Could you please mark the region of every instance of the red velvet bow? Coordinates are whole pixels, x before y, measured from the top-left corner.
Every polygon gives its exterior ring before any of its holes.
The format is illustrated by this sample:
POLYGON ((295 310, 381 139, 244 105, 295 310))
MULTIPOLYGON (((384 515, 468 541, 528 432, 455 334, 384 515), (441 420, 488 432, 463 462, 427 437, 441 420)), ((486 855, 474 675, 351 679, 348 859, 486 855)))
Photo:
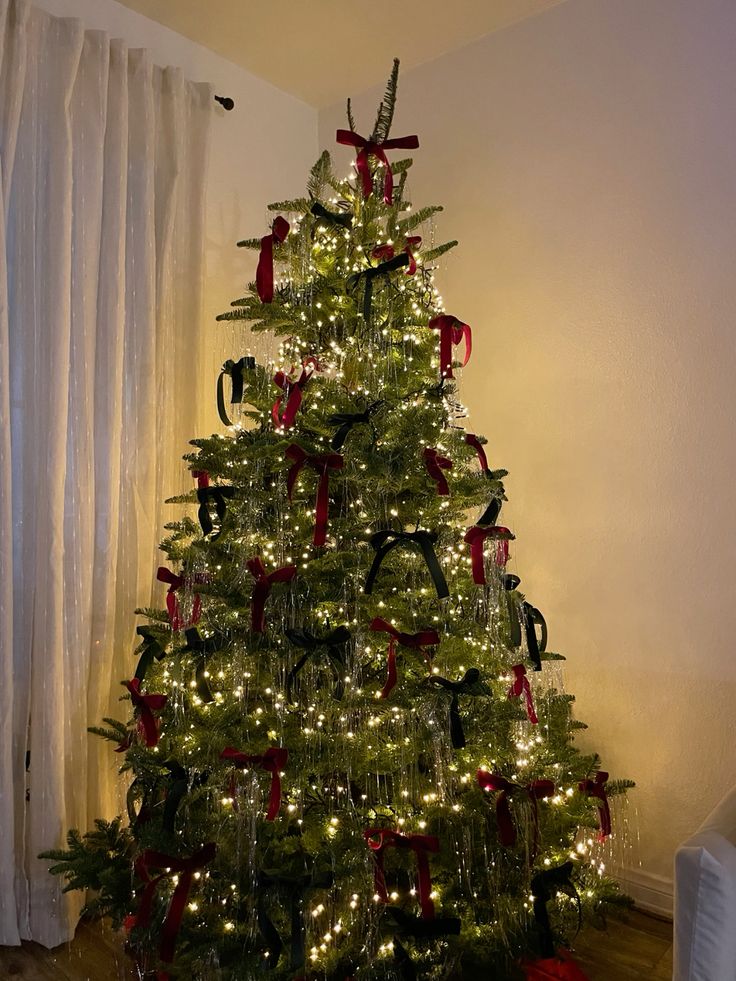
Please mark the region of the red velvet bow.
POLYGON ((470 326, 462 322, 452 315, 442 314, 431 319, 428 324, 429 328, 439 330, 440 334, 440 369, 442 378, 453 378, 452 357, 452 347, 460 344, 463 339, 465 340, 465 356, 461 366, 466 366, 471 356, 472 346, 472 332, 470 326))
POLYGON ((423 454, 425 465, 430 477, 436 482, 438 496, 449 496, 449 488, 448 483, 442 471, 452 469, 453 464, 448 458, 440 456, 436 448, 425 448, 423 454))
POLYGON ((415 834, 409 835, 383 828, 370 828, 363 832, 367 844, 373 850, 375 863, 374 874, 375 890, 382 902, 388 903, 389 899, 386 888, 384 866, 384 850, 389 847, 412 850, 416 854, 418 886, 418 892, 423 919, 433 919, 435 914, 434 904, 431 898, 432 888, 428 853, 439 853, 439 839, 434 836, 415 834))
POLYGON ((167 609, 172 630, 177 631, 196 625, 201 617, 201 599, 199 593, 194 592, 191 616, 183 617, 176 593, 180 588, 207 582, 208 578, 207 573, 197 573, 192 577, 186 577, 177 575, 165 567, 159 567, 157 573, 157 580, 169 584, 166 600, 167 609))
POLYGON ((248 755, 232 747, 227 747, 220 754, 221 759, 230 761, 235 766, 242 768, 257 766, 271 774, 271 785, 266 820, 274 821, 280 809, 281 795, 280 771, 285 770, 288 760, 288 749, 279 747, 271 747, 261 755, 248 755))
POLYGON ((275 375, 273 381, 284 393, 276 401, 272 407, 272 417, 275 427, 286 430, 293 425, 303 397, 303 391, 315 370, 321 370, 316 358, 310 357, 303 362, 301 373, 297 379, 292 379, 285 371, 278 371, 275 375), (286 396, 286 404, 283 413, 279 415, 284 395, 286 396))
POLYGON ((612 830, 610 810, 607 794, 605 789, 605 785, 609 777, 608 772, 598 771, 593 779, 585 779, 579 783, 579 790, 589 797, 594 797, 599 801, 598 810, 600 827, 597 839, 602 842, 610 835, 612 830))
POLYGON ((421 652, 429 662, 431 658, 424 647, 437 645, 440 641, 439 634, 434 630, 423 630, 411 635, 399 631, 391 624, 381 617, 372 619, 369 629, 375 632, 385 632, 390 635, 387 665, 387 680, 381 692, 380 698, 387 698, 397 681, 396 656, 396 643, 421 652))
POLYGON ((476 584, 486 585, 483 551, 483 544, 488 537, 495 541, 495 551, 494 560, 496 565, 501 568, 505 567, 509 557, 508 541, 515 538, 508 528, 497 526, 487 527, 475 526, 466 531, 464 541, 470 545, 473 579, 476 584))
POLYGON ((292 565, 283 567, 267 574, 262 559, 258 556, 246 561, 246 566, 255 579, 255 583, 252 595, 251 618, 251 628, 254 633, 265 633, 265 602, 269 595, 274 583, 289 582, 296 576, 296 567, 292 565))
POLYGON ((419 145, 418 137, 414 135, 406 137, 390 139, 380 142, 369 140, 352 131, 339 129, 336 134, 336 140, 339 144, 353 146, 359 149, 356 160, 356 168, 362 179, 363 196, 367 198, 371 195, 373 188, 373 178, 369 161, 371 156, 383 163, 385 169, 384 184, 384 202, 391 206, 393 197, 393 177, 391 167, 385 153, 389 149, 416 149, 419 145))
POLYGON ((499 792, 496 801, 496 812, 500 842, 506 847, 514 847, 517 836, 510 807, 509 795, 516 791, 526 791, 532 806, 532 819, 534 830, 534 839, 533 852, 536 852, 538 837, 538 819, 537 800, 553 796, 555 792, 554 781, 542 779, 533 781, 525 787, 513 783, 498 774, 492 774, 485 770, 477 769, 477 783, 483 791, 499 792))
POLYGON ((203 869, 214 859, 217 849, 216 844, 212 842, 205 845, 187 859, 183 859, 152 850, 146 850, 135 862, 136 873, 146 885, 135 917, 126 917, 126 924, 129 930, 134 926, 144 929, 150 924, 153 904, 159 883, 167 874, 174 873, 178 875, 178 882, 173 892, 161 931, 159 957, 164 963, 171 963, 173 959, 177 936, 188 897, 194 873, 203 869), (149 875, 149 867, 162 868, 166 870, 152 879, 149 875))
POLYGON ((279 216, 274 221, 272 225, 272 233, 261 238, 261 249, 256 274, 256 284, 259 297, 263 303, 271 303, 273 299, 274 287, 273 251, 274 243, 279 244, 284 243, 289 231, 290 225, 283 217, 279 216))
POLYGON ((481 468, 482 472, 487 472, 489 469, 486 455, 483 444, 482 444, 477 436, 473 434, 467 433, 465 436, 465 442, 476 450, 481 468))
POLYGON ((288 498, 291 502, 295 483, 302 468, 306 463, 319 474, 319 479, 316 502, 316 513, 313 543, 317 547, 325 545, 328 520, 329 488, 329 470, 338 470, 343 468, 344 462, 342 455, 335 453, 308 455, 298 444, 291 444, 286 451, 286 456, 294 461, 288 472, 287 479, 288 498))
POLYGON ((126 681, 125 686, 130 693, 132 703, 139 719, 139 726, 144 736, 146 744, 149 748, 156 746, 159 739, 159 724, 152 712, 159 711, 167 704, 168 696, 163 694, 148 694, 144 695, 140 693, 140 686, 141 682, 139 678, 134 678, 130 681, 126 681))
POLYGON ((539 959, 533 962, 525 962, 523 966, 526 981, 589 981, 588 977, 580 968, 573 959, 569 951, 558 949, 556 957, 539 959))
MULTIPOLYGON (((413 275, 416 273, 417 265, 413 250, 421 245, 422 240, 421 236, 408 236, 403 250, 409 258, 409 264, 406 270, 406 275, 413 275)), ((386 243, 375 247, 371 252, 371 256, 382 261, 393 259, 395 251, 393 245, 386 243)))
POLYGON ((538 724, 538 718, 535 711, 530 684, 527 675, 526 669, 523 664, 513 665, 512 670, 514 674, 514 681, 508 691, 508 698, 519 697, 523 694, 525 698, 526 710, 529 721, 534 724, 538 724))

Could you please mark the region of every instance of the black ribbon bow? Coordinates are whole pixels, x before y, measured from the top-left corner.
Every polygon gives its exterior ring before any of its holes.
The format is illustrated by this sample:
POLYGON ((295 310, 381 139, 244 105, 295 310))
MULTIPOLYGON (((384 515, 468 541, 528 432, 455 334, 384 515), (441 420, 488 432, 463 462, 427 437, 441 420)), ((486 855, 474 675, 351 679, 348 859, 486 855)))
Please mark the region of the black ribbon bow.
POLYGON ((356 287, 361 278, 365 278, 365 287, 363 299, 363 317, 365 322, 369 323, 371 319, 373 290, 373 281, 379 276, 388 274, 410 263, 410 257, 405 251, 398 254, 374 267, 369 267, 351 276, 348 281, 348 286, 350 290, 356 287))
POLYGON ((480 673, 478 669, 472 668, 467 671, 462 679, 458 681, 452 681, 438 675, 431 675, 427 681, 451 693, 451 698, 449 714, 450 735, 453 748, 462 749, 467 745, 459 709, 459 695, 466 695, 476 696, 490 694, 490 690, 480 679, 480 673))
POLYGON ((344 626, 340 626, 321 637, 317 637, 308 631, 298 628, 286 628, 285 634, 290 642, 297 647, 302 648, 305 652, 287 674, 286 683, 287 699, 292 702, 292 689, 298 675, 307 662, 316 652, 320 648, 325 647, 335 682, 334 694, 336 699, 341 699, 344 693, 344 677, 346 666, 346 647, 351 639, 350 631, 344 626))
POLYGON ((535 671, 542 671, 542 666, 541 654, 546 650, 547 640, 547 627, 543 614, 535 607, 526 601, 523 603, 524 625, 528 655, 533 664, 535 671), (541 637, 537 636, 537 626, 541 627, 541 637))
POLYGON ((542 671, 541 653, 546 652, 547 640, 547 628, 545 618, 539 610, 527 601, 523 601, 520 605, 521 618, 511 593, 519 586, 521 581, 518 576, 511 574, 503 574, 502 583, 505 590, 508 614, 509 632, 509 641, 511 646, 515 648, 521 646, 522 636, 521 630, 523 625, 528 655, 533 664, 534 671, 542 671), (540 636, 537 635, 537 627, 540 627, 540 636))
POLYGON ((159 661, 165 656, 166 651, 165 647, 151 628, 146 626, 139 626, 136 630, 137 635, 141 637, 142 639, 135 653, 141 652, 134 677, 143 682, 146 674, 152 663, 154 658, 159 661))
POLYGON ((398 546, 418 546, 421 551, 436 590, 438 598, 445 598, 450 595, 446 580, 437 558, 433 547, 437 540, 437 533, 426 530, 417 530, 413 532, 398 532, 391 529, 384 529, 373 534, 370 539, 371 546, 375 549, 376 553, 365 583, 364 590, 365 594, 371 594, 382 562, 392 549, 398 546))
POLYGON ((332 212, 327 209, 319 202, 314 202, 309 210, 314 216, 327 222, 344 228, 349 230, 352 226, 352 214, 347 212, 332 212))
POLYGON ((275 895, 287 898, 291 928, 290 949, 290 970, 298 969, 304 964, 305 954, 305 930, 302 903, 304 895, 308 890, 329 888, 333 884, 334 876, 331 871, 318 872, 292 875, 263 870, 258 875, 257 921, 259 929, 271 955, 268 960, 269 969, 275 968, 281 956, 284 945, 280 935, 268 913, 269 900, 273 901, 275 895))
POLYGON ((578 912, 578 930, 580 929, 582 914, 580 897, 572 881, 572 874, 574 866, 572 861, 568 861, 552 869, 542 871, 534 875, 531 880, 531 889, 534 897, 533 904, 533 911, 539 934, 540 942, 540 953, 542 958, 550 958, 555 956, 555 944, 547 907, 547 903, 560 891, 564 892, 576 900, 578 912))
POLYGON ((188 772, 175 760, 168 760, 163 765, 168 771, 169 775, 167 783, 162 822, 163 830, 173 835, 175 831, 175 818, 181 801, 189 789, 188 772))
POLYGON ((217 383, 217 403, 218 413, 222 422, 228 427, 233 425, 226 412, 224 397, 224 376, 229 375, 232 381, 231 404, 239 404, 243 402, 244 384, 244 370, 254 370, 256 366, 255 358, 251 356, 243 356, 237 362, 229 359, 223 364, 217 383))
POLYGON ((207 668, 207 660, 210 655, 222 649, 224 645, 224 638, 220 635, 215 635, 211 637, 203 638, 196 627, 191 627, 185 630, 186 645, 182 648, 182 652, 192 654, 195 662, 195 679, 197 692, 201 700, 206 703, 211 703, 214 699, 205 673, 207 668))
POLYGON ((370 405, 364 412, 358 413, 337 413, 332 415, 328 421, 331 425, 335 425, 339 427, 332 438, 331 443, 332 450, 337 452, 342 448, 349 433, 354 425, 370 423, 372 416, 383 404, 383 400, 378 400, 370 405))
POLYGON ((209 536, 213 529, 213 524, 210 512, 210 503, 214 504, 220 527, 216 535, 212 537, 213 542, 221 534, 223 524, 227 509, 226 499, 233 499, 237 490, 234 486, 211 485, 197 488, 197 498, 200 504, 198 515, 199 522, 204 536, 209 536))

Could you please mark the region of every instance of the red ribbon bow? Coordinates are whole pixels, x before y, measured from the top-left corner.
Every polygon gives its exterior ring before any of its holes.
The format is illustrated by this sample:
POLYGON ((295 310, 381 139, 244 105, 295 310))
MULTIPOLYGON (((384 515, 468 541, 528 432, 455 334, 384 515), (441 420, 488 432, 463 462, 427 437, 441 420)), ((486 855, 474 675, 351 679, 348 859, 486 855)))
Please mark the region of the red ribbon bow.
POLYGON ((216 843, 210 842, 186 859, 179 858, 148 849, 135 862, 136 873, 145 884, 145 888, 135 916, 126 917, 126 928, 131 929, 135 926, 144 929, 150 924, 154 899, 160 882, 167 874, 174 873, 178 875, 178 881, 173 893, 161 930, 159 953, 160 960, 168 964, 173 961, 176 940, 191 886, 194 873, 203 869, 214 859, 217 849, 216 843), (162 868, 166 870, 152 879, 149 875, 149 867, 162 868))
POLYGON ((436 482, 438 496, 449 496, 449 487, 445 476, 442 471, 445 470, 451 470, 453 466, 452 461, 445 457, 440 456, 436 448, 425 448, 423 454, 425 465, 430 477, 436 482))
POLYGON ((509 559, 509 552, 508 541, 514 539, 513 534, 507 528, 499 526, 484 527, 474 526, 467 531, 463 540, 470 545, 471 553, 472 573, 474 582, 479 585, 486 585, 484 564, 483 545, 486 539, 491 538, 495 543, 494 562, 500 568, 504 568, 509 559))
POLYGON ((201 618, 201 598, 199 593, 194 592, 191 615, 187 618, 183 617, 176 593, 180 588, 207 582, 208 578, 207 573, 197 573, 192 577, 186 577, 177 575, 165 567, 159 567, 157 573, 157 580, 169 584, 166 600, 167 609, 172 630, 177 631, 196 625, 201 618))
POLYGON ((440 644, 439 634, 434 630, 423 630, 411 635, 399 631, 391 624, 381 617, 372 619, 369 629, 375 632, 385 632, 390 635, 387 664, 387 679, 379 697, 383 699, 387 698, 397 682, 396 656, 396 643, 421 652, 429 663, 431 657, 424 647, 440 644))
POLYGON ((306 464, 313 468, 319 475, 316 503, 316 512, 313 544, 318 547, 325 545, 328 520, 329 488, 329 470, 338 470, 343 468, 344 462, 343 456, 337 453, 309 455, 298 444, 291 444, 286 451, 286 456, 294 461, 288 472, 287 479, 288 498, 291 502, 295 483, 302 468, 306 464))
POLYGON ((320 369, 318 361, 313 357, 308 357, 303 363, 300 375, 297 379, 290 378, 288 373, 281 371, 276 372, 273 380, 275 385, 282 389, 285 395, 280 395, 272 407, 272 417, 275 427, 283 429, 288 429, 293 425, 303 397, 303 391, 315 371, 320 369), (286 405, 280 417, 279 414, 284 396, 286 396, 286 405))
POLYGON ((370 166, 370 157, 374 157, 382 163, 385 169, 384 184, 384 202, 391 206, 393 198, 393 179, 392 170, 386 155, 385 151, 389 149, 416 149, 419 145, 418 137, 414 135, 406 137, 390 139, 380 142, 369 140, 350 130, 338 129, 336 135, 336 140, 339 144, 353 146, 359 149, 356 160, 356 168, 362 179, 363 196, 367 198, 372 194, 373 186, 373 177, 370 166))
POLYGON ((496 800, 496 812, 500 843, 506 847, 513 847, 516 842, 517 834, 510 807, 509 795, 516 791, 525 791, 529 798, 532 808, 532 821, 534 829, 534 839, 532 861, 538 846, 538 814, 537 801, 555 794, 555 785, 553 781, 544 779, 535 780, 526 786, 514 784, 498 774, 492 774, 485 770, 477 769, 477 783, 483 791, 497 792, 499 795, 496 800))
POLYGON ((296 576, 296 567, 292 565, 283 567, 267 574, 262 559, 258 556, 247 560, 246 564, 248 571, 256 578, 252 595, 251 620, 251 628, 254 633, 265 633, 265 604, 274 583, 289 582, 296 576))
POLYGON ((418 892, 423 919, 433 919, 435 915, 434 903, 431 898, 432 888, 428 853, 439 853, 439 839, 434 836, 415 834, 409 835, 383 828, 370 828, 363 832, 367 845, 373 850, 375 863, 374 872, 375 890, 382 902, 387 903, 389 899, 386 888, 384 865, 384 850, 389 847, 412 850, 416 854, 418 887, 418 892))
POLYGON ((452 357, 452 347, 460 344, 463 339, 465 340, 465 356, 461 366, 466 366, 470 358, 472 349, 472 332, 470 326, 462 322, 452 315, 442 314, 431 319, 428 324, 429 328, 439 330, 440 334, 440 369, 442 378, 453 378, 452 357))
POLYGON ((465 442, 476 450, 481 468, 484 473, 489 470, 485 450, 478 437, 474 434, 466 433, 465 438, 465 442))
POLYGON ((609 777, 608 772, 598 771, 593 779, 588 778, 579 783, 579 790, 587 796, 595 798, 599 801, 598 810, 600 829, 599 827, 598 840, 602 843, 611 833, 612 827, 609 803, 605 787, 609 777))
POLYGON ((261 240, 261 247, 256 274, 256 283, 258 295, 262 303, 271 303, 273 299, 274 287, 273 251, 274 243, 279 244, 284 243, 289 231, 290 225, 283 217, 279 216, 273 221, 271 234, 264 236, 261 240))
MULTIPOLYGON (((421 245, 422 240, 421 236, 408 236, 405 241, 406 243, 403 251, 409 258, 409 263, 405 274, 412 275, 416 274, 417 264, 413 250, 421 245)), ((375 247, 371 252, 371 256, 382 261, 392 259, 396 253, 393 245, 386 243, 375 247)))
POLYGON ((527 715, 530 722, 534 724, 538 724, 538 718, 535 711, 530 684, 527 675, 525 665, 519 664, 512 667, 515 676, 514 681, 508 691, 508 698, 518 697, 524 694, 527 715))
MULTIPOLYGON (((130 693, 133 706, 139 717, 139 726, 144 736, 146 744, 150 749, 158 744, 159 737, 159 723, 153 714, 154 711, 160 711, 167 704, 168 696, 163 694, 140 694, 140 688, 141 682, 139 678, 134 678, 130 681, 126 681, 125 686, 130 693)), ((121 752, 123 744, 121 743, 119 748, 121 752)))
MULTIPOLYGON (((257 766, 271 774, 271 783, 266 820, 273 821, 278 814, 281 800, 281 788, 280 771, 285 770, 288 760, 288 749, 279 747, 271 747, 261 755, 248 755, 232 747, 227 747, 220 754, 221 759, 230 761, 233 765, 242 768, 257 766)), ((235 796, 233 792, 230 796, 235 796)))

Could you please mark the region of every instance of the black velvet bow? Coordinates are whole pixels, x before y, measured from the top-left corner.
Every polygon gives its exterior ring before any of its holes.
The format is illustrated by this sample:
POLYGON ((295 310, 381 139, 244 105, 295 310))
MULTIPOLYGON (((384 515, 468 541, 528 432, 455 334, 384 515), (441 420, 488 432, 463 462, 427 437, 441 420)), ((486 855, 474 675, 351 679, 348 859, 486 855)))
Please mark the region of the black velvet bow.
POLYGON ((224 396, 224 377, 228 374, 231 378, 232 386, 230 404, 239 404, 243 402, 244 384, 244 371, 255 369, 256 365, 255 357, 249 356, 243 356, 237 362, 229 359, 225 362, 218 377, 217 388, 217 403, 218 413, 222 422, 228 427, 233 425, 226 412, 224 396))
POLYGON ((398 254, 374 267, 369 267, 351 276, 347 282, 350 289, 356 288, 361 278, 365 279, 365 286, 363 298, 363 318, 366 323, 370 323, 372 311, 373 281, 379 276, 388 274, 410 263, 410 257, 405 251, 398 254))
POLYGON ((197 492, 197 497, 200 504, 198 516, 203 535, 209 536, 213 529, 213 524, 210 512, 210 504, 214 503, 215 509, 220 526, 217 534, 213 536, 211 540, 218 538, 222 531, 222 527, 227 510, 226 499, 233 499, 237 489, 232 486, 211 485, 204 487, 198 487, 197 492))
POLYGON ((459 709, 459 695, 466 695, 477 696, 490 694, 490 690, 480 679, 480 673, 478 669, 472 668, 467 671, 462 679, 458 681, 452 681, 438 675, 431 675, 427 681, 451 693, 449 720, 451 743, 454 748, 461 749, 465 747, 466 741, 459 709))
POLYGON ((358 413, 337 413, 332 415, 328 421, 331 425, 335 425, 339 427, 332 438, 331 443, 331 448, 337 452, 342 448, 349 433, 354 425, 361 424, 369 424, 373 415, 383 404, 383 400, 378 400, 370 405, 364 412, 358 413))
POLYGON ((281 956, 284 945, 280 935, 269 915, 268 908, 275 898, 285 898, 288 904, 291 928, 289 969, 294 970, 303 966, 305 955, 305 936, 304 915, 302 904, 305 893, 313 889, 326 889, 333 885, 334 878, 333 873, 329 871, 299 874, 285 874, 270 870, 262 870, 258 875, 257 921, 259 929, 270 953, 268 964, 270 969, 275 968, 281 956))
POLYGON ((206 675, 208 657, 223 648, 225 644, 225 638, 221 635, 215 635, 211 637, 202 638, 196 627, 191 627, 185 630, 186 645, 182 648, 182 652, 192 654, 195 664, 195 679, 197 692, 201 700, 207 704, 214 700, 206 675))
POLYGON ((341 699, 344 693, 344 678, 346 667, 346 648, 351 639, 350 631, 344 626, 340 626, 320 638, 307 631, 299 628, 286 628, 285 634, 290 642, 295 646, 303 649, 304 653, 288 673, 286 680, 286 689, 289 702, 291 702, 293 687, 298 675, 307 662, 316 652, 320 648, 325 648, 335 682, 334 694, 336 699, 341 699))
POLYGON ((316 217, 330 224, 336 225, 348 230, 352 227, 352 214, 347 212, 333 212, 328 210, 319 202, 314 202, 310 209, 311 213, 316 217))
POLYGON ((437 533, 426 530, 419 530, 412 532, 398 532, 391 529, 385 529, 375 533, 370 537, 370 542, 376 553, 363 590, 367 594, 371 594, 380 568, 383 561, 390 551, 398 546, 418 546, 421 551, 436 590, 438 598, 445 598, 449 596, 449 591, 446 580, 435 553, 434 546, 437 540, 437 533))
POLYGON ((532 877, 531 884, 531 890, 534 897, 533 904, 533 911, 540 939, 540 953, 542 958, 555 957, 555 944, 547 907, 548 901, 554 897, 559 890, 571 896, 576 900, 578 911, 578 929, 580 929, 582 912, 580 898, 578 893, 572 881, 572 874, 574 866, 572 861, 567 861, 560 866, 539 872, 532 877))
POLYGON ((136 632, 142 639, 136 651, 140 655, 135 674, 136 679, 137 677, 142 683, 146 674, 152 663, 154 658, 159 661, 164 657, 166 652, 165 645, 162 645, 159 639, 151 628, 146 626, 138 626, 136 632))

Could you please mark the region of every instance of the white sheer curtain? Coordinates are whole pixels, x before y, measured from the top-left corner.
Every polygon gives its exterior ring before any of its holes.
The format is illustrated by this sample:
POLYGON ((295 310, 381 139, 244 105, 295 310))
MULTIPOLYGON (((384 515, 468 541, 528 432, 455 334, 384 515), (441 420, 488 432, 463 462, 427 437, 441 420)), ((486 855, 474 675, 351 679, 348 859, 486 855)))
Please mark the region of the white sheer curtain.
POLYGON ((178 70, 154 67, 146 54, 98 32, 86 32, 78 20, 54 18, 21 0, 0 0, 0 523, 0 945, 31 938, 51 947, 72 936, 81 897, 65 898, 37 852, 61 845, 69 827, 89 828, 95 816, 116 814, 120 803, 113 754, 85 731, 104 714, 119 714, 117 679, 132 676, 136 606, 151 603, 158 542, 169 519, 162 498, 181 490, 186 472, 180 459, 201 418, 196 377, 202 349, 203 198, 212 90, 184 80, 178 70))

